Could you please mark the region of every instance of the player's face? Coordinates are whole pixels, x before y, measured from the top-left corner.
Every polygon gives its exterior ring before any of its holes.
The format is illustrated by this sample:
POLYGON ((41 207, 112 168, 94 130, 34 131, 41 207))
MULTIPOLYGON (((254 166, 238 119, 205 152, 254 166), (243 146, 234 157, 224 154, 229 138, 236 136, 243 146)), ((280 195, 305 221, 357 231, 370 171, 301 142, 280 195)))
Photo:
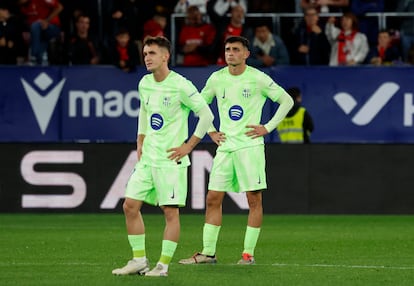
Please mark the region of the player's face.
POLYGON ((143 49, 143 55, 145 64, 148 71, 153 72, 159 69, 168 63, 169 54, 165 48, 162 48, 157 45, 145 45, 143 49))
POLYGON ((246 47, 244 47, 242 43, 238 42, 233 42, 235 43, 227 43, 225 46, 225 59, 227 64, 232 66, 236 66, 242 64, 244 64, 250 53, 246 47))

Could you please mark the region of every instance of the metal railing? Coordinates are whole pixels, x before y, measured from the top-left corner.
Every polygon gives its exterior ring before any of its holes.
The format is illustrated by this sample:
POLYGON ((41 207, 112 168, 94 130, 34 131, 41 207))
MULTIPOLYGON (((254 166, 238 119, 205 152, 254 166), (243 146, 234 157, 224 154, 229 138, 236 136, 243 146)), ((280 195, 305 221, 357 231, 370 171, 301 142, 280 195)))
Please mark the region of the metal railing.
MULTIPOLYGON (((275 33, 279 35, 281 34, 282 26, 281 19, 286 18, 291 18, 302 19, 304 15, 303 13, 246 13, 245 18, 266 18, 271 19, 272 26, 275 33)), ((378 25, 379 29, 383 29, 387 27, 387 23, 389 18, 405 17, 414 17, 414 12, 383 12, 381 13, 367 13, 363 16, 368 17, 376 17, 378 21, 378 25)), ((181 13, 173 13, 170 18, 171 28, 171 33, 170 38, 172 46, 175 48, 177 47, 177 38, 178 34, 176 22, 179 19, 183 20, 185 18, 185 14, 181 13)), ((340 17, 344 14, 340 13, 320 13, 319 17, 340 17)), ((171 54, 171 61, 172 65, 176 65, 176 51, 171 54)))

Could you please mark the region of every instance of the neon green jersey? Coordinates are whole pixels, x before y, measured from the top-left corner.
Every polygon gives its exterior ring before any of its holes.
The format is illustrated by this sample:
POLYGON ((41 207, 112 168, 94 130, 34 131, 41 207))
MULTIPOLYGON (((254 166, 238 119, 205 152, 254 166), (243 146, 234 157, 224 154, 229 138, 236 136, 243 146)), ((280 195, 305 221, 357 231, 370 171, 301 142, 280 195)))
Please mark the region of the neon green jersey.
POLYGON ((252 139, 244 134, 248 130, 247 125, 259 125, 261 120, 262 110, 267 97, 275 102, 284 91, 281 87, 272 80, 268 75, 253 67, 247 66, 246 70, 240 75, 236 76, 230 74, 228 67, 223 68, 213 73, 209 78, 201 94, 206 101, 210 104, 216 96, 220 122, 220 131, 225 133, 227 140, 218 147, 217 151, 232 151, 251 146, 264 144, 263 137, 252 139))
MULTIPOLYGON (((166 79, 161 82, 156 82, 152 74, 148 74, 143 77, 139 83, 138 88, 141 103, 140 107, 146 112, 147 124, 145 132, 138 130, 139 134, 144 133, 145 137, 142 148, 142 153, 141 162, 144 164, 159 167, 173 166, 178 164, 174 161, 169 160, 167 150, 174 147, 178 147, 183 144, 188 137, 188 118, 190 110, 197 112, 207 105, 193 84, 188 80, 174 71, 170 71, 166 79)), ((181 159, 180 167, 191 165, 187 155, 181 159)))

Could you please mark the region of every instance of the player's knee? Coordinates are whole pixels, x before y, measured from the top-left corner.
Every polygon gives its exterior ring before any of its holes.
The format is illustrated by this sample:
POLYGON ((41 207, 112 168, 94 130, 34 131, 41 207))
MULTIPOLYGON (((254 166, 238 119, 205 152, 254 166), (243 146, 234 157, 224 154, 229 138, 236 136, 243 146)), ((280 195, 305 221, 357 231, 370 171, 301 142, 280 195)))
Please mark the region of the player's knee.
POLYGON ((250 209, 258 209, 262 208, 262 198, 261 193, 257 192, 249 192, 247 196, 248 204, 250 209))
POLYGON ((174 221, 180 220, 179 219, 179 211, 178 207, 174 206, 175 207, 164 207, 162 208, 164 213, 165 218, 167 222, 174 221))
POLYGON ((222 193, 211 191, 209 191, 207 196, 206 203, 207 207, 212 208, 216 208, 221 206, 223 198, 222 193))
POLYGON ((138 213, 138 210, 136 206, 128 200, 125 200, 123 204, 123 210, 125 215, 128 216, 133 216, 133 215, 138 213))

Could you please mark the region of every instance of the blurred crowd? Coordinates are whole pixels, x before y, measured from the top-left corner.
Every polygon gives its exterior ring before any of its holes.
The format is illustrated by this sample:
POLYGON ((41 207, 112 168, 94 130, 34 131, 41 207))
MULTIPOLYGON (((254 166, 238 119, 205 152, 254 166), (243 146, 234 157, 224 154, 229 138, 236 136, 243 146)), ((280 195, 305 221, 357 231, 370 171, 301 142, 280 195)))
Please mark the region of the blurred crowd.
POLYGON ((185 66, 224 65, 223 43, 225 38, 234 35, 242 35, 249 39, 251 53, 247 64, 257 67, 284 65, 324 65, 337 66, 368 65, 414 65, 414 16, 391 17, 386 20, 387 27, 379 27, 378 17, 367 17, 366 13, 399 12, 414 12, 414 0, 295 0, 288 1, 260 0, 74 0, 0 0, 0 65, 114 65, 129 73, 143 63, 141 52, 143 42, 147 36, 165 36, 175 43, 175 64, 185 66), (277 30, 271 15, 265 17, 262 13, 298 13, 299 17, 282 17, 277 30), (179 14, 172 30, 171 17, 173 13, 179 14))

